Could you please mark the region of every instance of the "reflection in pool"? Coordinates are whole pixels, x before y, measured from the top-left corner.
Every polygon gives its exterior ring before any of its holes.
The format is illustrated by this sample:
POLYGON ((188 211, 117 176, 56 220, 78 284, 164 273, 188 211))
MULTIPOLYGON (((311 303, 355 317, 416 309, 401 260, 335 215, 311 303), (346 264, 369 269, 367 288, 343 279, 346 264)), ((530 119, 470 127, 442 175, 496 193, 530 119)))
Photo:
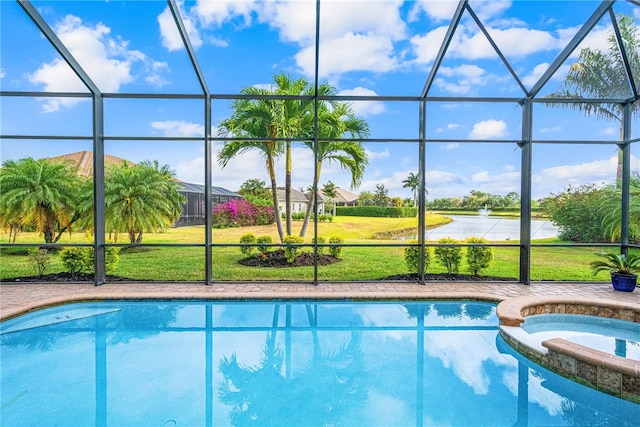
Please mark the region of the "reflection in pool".
POLYGON ((289 426, 405 426, 448 425, 461 426, 592 425, 640 425, 640 405, 614 398, 560 377, 515 354, 498 336, 498 322, 493 304, 470 302, 384 303, 276 302, 174 302, 104 303, 70 305, 29 314, 1 324, 1 424, 15 426, 51 425, 176 426, 274 425, 289 426))

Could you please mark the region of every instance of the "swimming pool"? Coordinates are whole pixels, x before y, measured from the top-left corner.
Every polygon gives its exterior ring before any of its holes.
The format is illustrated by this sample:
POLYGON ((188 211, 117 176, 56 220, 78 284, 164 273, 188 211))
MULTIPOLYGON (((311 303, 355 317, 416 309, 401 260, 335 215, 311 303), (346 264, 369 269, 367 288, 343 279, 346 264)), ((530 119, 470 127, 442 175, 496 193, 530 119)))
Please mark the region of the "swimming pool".
POLYGON ((568 425, 598 423, 605 425, 640 425, 640 406, 574 383, 530 362, 501 341, 494 304, 474 302, 377 303, 307 302, 181 302, 151 301, 72 304, 31 313, 1 324, 0 421, 1 425, 154 426, 298 425, 397 426, 453 425, 458 426, 568 425))

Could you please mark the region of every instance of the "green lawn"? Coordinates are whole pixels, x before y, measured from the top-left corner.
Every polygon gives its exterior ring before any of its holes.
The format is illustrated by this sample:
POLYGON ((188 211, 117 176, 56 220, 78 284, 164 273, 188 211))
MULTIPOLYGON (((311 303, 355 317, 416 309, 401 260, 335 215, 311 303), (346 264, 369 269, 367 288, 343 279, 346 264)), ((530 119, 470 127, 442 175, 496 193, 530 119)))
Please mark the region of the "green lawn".
MULTIPOLYGON (((379 280, 389 276, 409 273, 403 259, 403 247, 377 247, 372 245, 383 243, 403 243, 397 240, 372 240, 373 235, 381 231, 394 231, 410 229, 417 227, 417 218, 382 218, 336 217, 333 223, 318 223, 318 235, 329 237, 336 235, 343 237, 346 244, 364 244, 372 246, 358 247, 344 247, 342 261, 331 265, 318 267, 318 278, 322 281, 348 281, 379 280)), ((114 274, 137 280, 180 281, 203 281, 205 273, 204 247, 149 247, 147 252, 121 253, 118 267, 114 274)), ((594 259, 592 248, 532 248, 532 280, 601 281, 607 280, 606 272, 593 277, 588 266, 589 262, 594 259)), ((242 267, 237 261, 244 257, 238 247, 216 247, 212 248, 213 254, 212 276, 214 280, 250 281, 255 280, 312 281, 314 272, 313 267, 277 268, 242 267)), ((149 233, 144 236, 143 243, 166 243, 203 244, 205 230, 203 225, 171 229, 161 233, 149 233)), ((35 274, 22 248, 4 248, 1 253, 0 278, 4 279, 35 274)), ((482 273, 490 276, 518 278, 519 252, 517 247, 495 247, 494 251, 495 259, 491 267, 482 273)), ((214 243, 238 243, 241 235, 250 232, 257 236, 270 235, 277 241, 277 233, 274 226, 213 229, 212 238, 214 243)), ((59 243, 90 243, 89 236, 81 232, 63 236, 59 243)), ((21 233, 16 243, 40 243, 42 238, 35 233, 21 233)), ((51 266, 45 273, 62 272, 64 267, 55 253, 51 258, 51 266)), ((445 272, 432 255, 432 262, 428 269, 429 273, 445 272)), ((436 215, 427 215, 427 224, 433 224, 447 219, 436 215)), ((310 244, 314 229, 311 223, 306 242, 310 244)), ((0 241, 6 244, 8 236, 0 233, 0 241)), ((301 222, 294 222, 294 231, 298 231, 301 222)), ((466 265, 463 260, 461 273, 466 273, 466 265)), ((121 239, 126 236, 121 235, 118 243, 127 243, 121 239)))

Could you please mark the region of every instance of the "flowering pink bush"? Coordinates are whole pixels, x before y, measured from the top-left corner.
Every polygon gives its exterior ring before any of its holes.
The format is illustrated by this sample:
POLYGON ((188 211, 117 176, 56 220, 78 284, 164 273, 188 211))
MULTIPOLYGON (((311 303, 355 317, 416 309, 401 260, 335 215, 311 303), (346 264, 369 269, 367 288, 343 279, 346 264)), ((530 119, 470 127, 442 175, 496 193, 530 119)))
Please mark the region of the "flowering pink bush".
POLYGON ((265 225, 272 224, 275 220, 273 209, 267 206, 257 206, 245 200, 233 200, 228 202, 214 206, 212 213, 213 217, 213 225, 217 227, 245 226, 260 225, 265 225))

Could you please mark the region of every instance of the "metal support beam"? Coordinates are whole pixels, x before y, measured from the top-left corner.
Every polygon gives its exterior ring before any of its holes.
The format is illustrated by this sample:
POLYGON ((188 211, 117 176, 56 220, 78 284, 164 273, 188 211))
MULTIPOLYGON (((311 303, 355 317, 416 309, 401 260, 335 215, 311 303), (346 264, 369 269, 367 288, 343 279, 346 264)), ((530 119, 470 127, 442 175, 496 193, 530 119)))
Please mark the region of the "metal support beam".
POLYGON ((94 173, 93 177, 94 213, 94 284, 97 286, 106 283, 105 252, 105 206, 104 183, 104 112, 103 97, 100 90, 32 4, 27 0, 16 0, 19 4, 43 34, 49 41, 93 95, 93 133, 92 137, 93 145, 93 163, 94 173))
POLYGON ((631 102, 624 105, 623 116, 623 129, 622 142, 620 146, 622 157, 622 170, 621 193, 621 253, 628 254, 630 217, 630 200, 631 156, 631 145, 629 141, 631 137, 631 126, 632 106, 631 102))
POLYGON ((103 99, 98 95, 94 95, 93 106, 93 163, 94 173, 93 177, 94 183, 94 267, 95 274, 93 283, 97 286, 106 283, 105 248, 105 236, 106 232, 105 221, 105 190, 104 186, 105 180, 104 153, 104 118, 103 99))
POLYGON ((632 92, 633 97, 637 97, 638 93, 633 74, 629 60, 623 41, 615 14, 612 9, 609 9, 609 14, 612 22, 614 33, 616 37, 617 44, 622 58, 624 67, 626 73, 627 81, 632 92))
POLYGON ((314 87, 314 121, 313 144, 314 174, 314 182, 315 184, 311 190, 314 196, 314 204, 313 208, 314 218, 314 267, 313 284, 318 286, 318 249, 317 245, 318 239, 318 200, 319 196, 317 183, 319 182, 318 169, 315 165, 318 165, 319 143, 318 137, 319 127, 319 118, 318 114, 319 104, 319 62, 320 40, 320 17, 321 5, 320 0, 316 0, 315 41, 314 87))
MULTIPOLYGON (((49 41, 71 68, 72 70, 81 80, 94 95, 101 93, 98 87, 84 70, 48 24, 31 3, 29 0, 16 0, 19 4, 39 29, 41 32, 49 41)), ((19 35, 14 36, 19 37, 19 35)))
POLYGON ((212 281, 212 266, 213 262, 212 245, 212 138, 211 131, 212 125, 211 96, 206 81, 205 77, 201 69, 193 47, 191 43, 177 4, 175 0, 167 0, 168 6, 171 12, 195 73, 205 97, 204 110, 204 143, 205 159, 204 164, 205 208, 205 283, 209 285, 212 281))
POLYGON ((535 97, 547 82, 564 63, 602 17, 613 4, 616 0, 603 0, 599 6, 587 20, 583 26, 578 31, 574 37, 562 51, 537 82, 530 91, 531 97, 535 97))
POLYGON ((468 0, 460 0, 452 18, 452 20, 446 33, 443 42, 437 55, 420 97, 425 98, 430 90, 436 75, 442 63, 443 59, 452 40, 453 35, 455 32, 459 23, 468 0))
POLYGON ((178 6, 174 0, 167 0, 169 8, 171 12, 181 37, 186 50, 203 92, 208 96, 210 93, 207 86, 205 77, 201 70, 200 66, 191 43, 185 26, 180 14, 178 6))
POLYGON ((520 218, 520 255, 519 282, 528 285, 530 284, 531 244, 531 190, 532 180, 531 181, 532 168, 532 104, 528 98, 523 102, 522 109, 522 132, 521 155, 521 195, 520 218))
POLYGON ((499 57, 523 92, 527 97, 530 95, 529 92, 513 69, 508 61, 489 33, 476 14, 470 6, 467 10, 483 34, 499 57))
POLYGON ((418 172, 419 176, 418 213, 418 240, 420 247, 420 268, 419 272, 421 285, 425 283, 424 254, 425 250, 426 200, 425 196, 426 192, 426 110, 426 101, 422 100, 419 104, 419 154, 418 158, 419 164, 419 168, 418 172))

